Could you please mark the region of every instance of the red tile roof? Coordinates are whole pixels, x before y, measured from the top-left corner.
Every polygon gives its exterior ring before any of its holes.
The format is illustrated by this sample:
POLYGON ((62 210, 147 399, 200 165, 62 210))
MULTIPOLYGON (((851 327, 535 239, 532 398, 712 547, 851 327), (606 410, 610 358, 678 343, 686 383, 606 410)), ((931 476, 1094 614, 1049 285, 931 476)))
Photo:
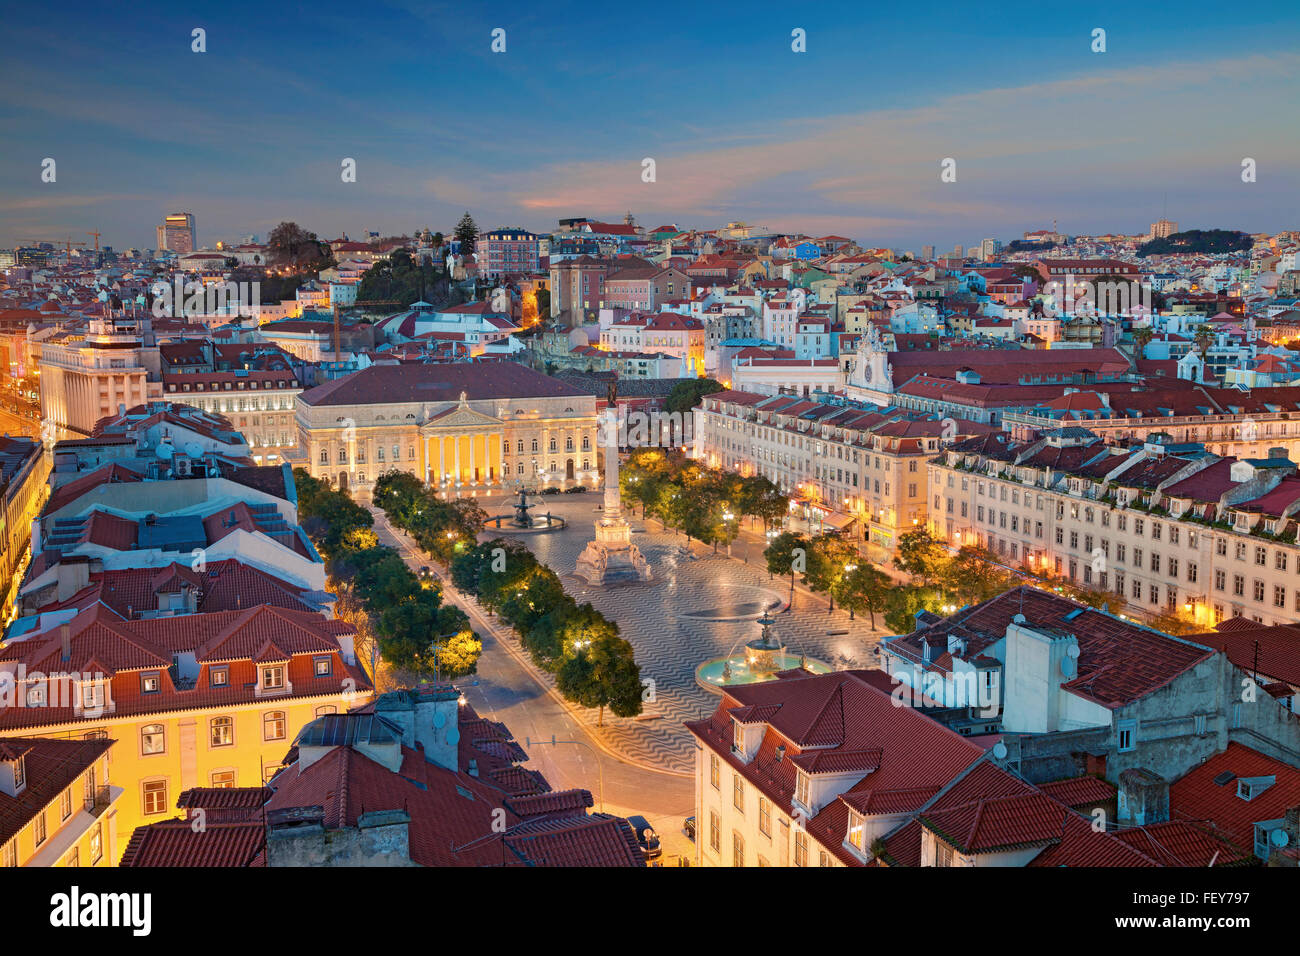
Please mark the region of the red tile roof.
POLYGON ((1170 819, 1212 824, 1216 833, 1222 834, 1240 849, 1253 852, 1255 823, 1282 818, 1289 807, 1300 805, 1300 770, 1237 742, 1230 742, 1225 750, 1213 756, 1172 784, 1170 788, 1170 819), (1238 795, 1238 782, 1243 777, 1275 776, 1277 781, 1248 801, 1238 795), (1216 783, 1216 777, 1233 775, 1222 783, 1216 783))

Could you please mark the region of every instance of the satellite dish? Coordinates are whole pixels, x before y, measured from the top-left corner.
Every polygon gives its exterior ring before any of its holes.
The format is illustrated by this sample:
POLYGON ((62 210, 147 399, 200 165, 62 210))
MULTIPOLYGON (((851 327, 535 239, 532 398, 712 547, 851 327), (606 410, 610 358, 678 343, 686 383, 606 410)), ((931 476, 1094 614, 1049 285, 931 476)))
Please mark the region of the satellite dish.
POLYGON ((203 454, 203 448, 198 442, 189 442, 184 445, 184 452, 192 458, 201 458, 203 454))
POLYGON ((1077 675, 1077 660, 1072 656, 1067 655, 1061 659, 1060 666, 1060 670, 1065 677, 1072 679, 1077 675))
POLYGON ((1289 835, 1284 828, 1279 827, 1274 829, 1270 832, 1269 841, 1273 846, 1280 848, 1287 846, 1289 842, 1289 835))
POLYGON ((442 712, 438 711, 433 715, 433 723, 436 728, 442 728, 446 722, 446 717, 442 712))
POLYGON ((169 443, 160 443, 156 449, 156 454, 160 459, 169 460, 173 457, 175 450, 169 443))
POLYGON ((447 730, 446 739, 449 744, 457 744, 460 737, 458 729, 455 726, 447 730))
POLYGON ((992 749, 993 756, 999 760, 1005 759, 1008 753, 1008 749, 1003 742, 999 741, 992 749))

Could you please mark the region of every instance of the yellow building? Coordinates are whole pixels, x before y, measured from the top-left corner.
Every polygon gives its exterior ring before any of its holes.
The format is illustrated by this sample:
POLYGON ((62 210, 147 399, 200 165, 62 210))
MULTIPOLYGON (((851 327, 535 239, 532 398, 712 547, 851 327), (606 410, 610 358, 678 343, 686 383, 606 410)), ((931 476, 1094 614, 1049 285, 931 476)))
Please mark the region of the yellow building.
POLYGON ((114 836, 119 853, 137 826, 174 816, 178 794, 193 787, 259 786, 279 767, 299 729, 320 715, 345 712, 370 700, 372 685, 353 657, 350 625, 314 613, 264 605, 237 611, 124 620, 100 603, 95 603, 52 631, 9 641, 0 654, 0 732, 13 737, 41 737, 62 740, 116 740, 105 781, 123 790, 115 812, 114 836))
POLYGON ((124 842, 120 842, 116 819, 124 790, 109 783, 110 750, 116 742, 108 739, 76 740, 33 739, 0 737, 0 868, 23 866, 114 866, 124 842))

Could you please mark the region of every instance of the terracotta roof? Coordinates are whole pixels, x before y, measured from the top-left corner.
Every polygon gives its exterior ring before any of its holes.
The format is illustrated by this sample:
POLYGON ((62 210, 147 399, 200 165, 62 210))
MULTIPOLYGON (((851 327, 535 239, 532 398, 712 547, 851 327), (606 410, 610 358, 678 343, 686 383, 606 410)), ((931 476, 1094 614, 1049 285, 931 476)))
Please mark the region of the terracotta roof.
POLYGON ((1255 823, 1282 818, 1290 807, 1300 805, 1300 770, 1237 742, 1230 742, 1226 748, 1189 772, 1170 786, 1170 819, 1212 824, 1215 832, 1227 838, 1241 850, 1253 852, 1255 823), (1237 795, 1240 778, 1275 777, 1275 782, 1248 801, 1237 795))
POLYGON ((514 363, 420 364, 373 366, 305 391, 298 397, 304 404, 317 406, 423 402, 431 403, 457 401, 461 392, 465 392, 469 400, 485 399, 578 396, 582 393, 558 380, 514 363))
MULTIPOLYGON (((87 740, 32 738, 0 738, 0 759, 24 759, 26 787, 16 798, 0 793, 0 846, 18 833, 40 812, 53 801, 113 745, 116 741, 102 738, 87 740)), ((74 803, 83 795, 78 791, 73 793, 74 803)))

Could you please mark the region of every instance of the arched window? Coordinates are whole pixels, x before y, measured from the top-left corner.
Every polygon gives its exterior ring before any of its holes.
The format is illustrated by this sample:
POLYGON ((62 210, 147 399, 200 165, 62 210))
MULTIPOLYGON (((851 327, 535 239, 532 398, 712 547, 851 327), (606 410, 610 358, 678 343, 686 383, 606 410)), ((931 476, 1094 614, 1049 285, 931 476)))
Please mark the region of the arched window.
POLYGON ((264 740, 268 741, 285 739, 287 723, 284 711, 271 711, 264 714, 263 720, 264 734, 264 740))
POLYGON ((531 443, 531 450, 536 453, 539 449, 539 444, 538 440, 534 438, 531 443))
POLYGON ((141 753, 145 755, 156 754, 165 752, 165 733, 163 724, 149 724, 141 727, 141 753))

